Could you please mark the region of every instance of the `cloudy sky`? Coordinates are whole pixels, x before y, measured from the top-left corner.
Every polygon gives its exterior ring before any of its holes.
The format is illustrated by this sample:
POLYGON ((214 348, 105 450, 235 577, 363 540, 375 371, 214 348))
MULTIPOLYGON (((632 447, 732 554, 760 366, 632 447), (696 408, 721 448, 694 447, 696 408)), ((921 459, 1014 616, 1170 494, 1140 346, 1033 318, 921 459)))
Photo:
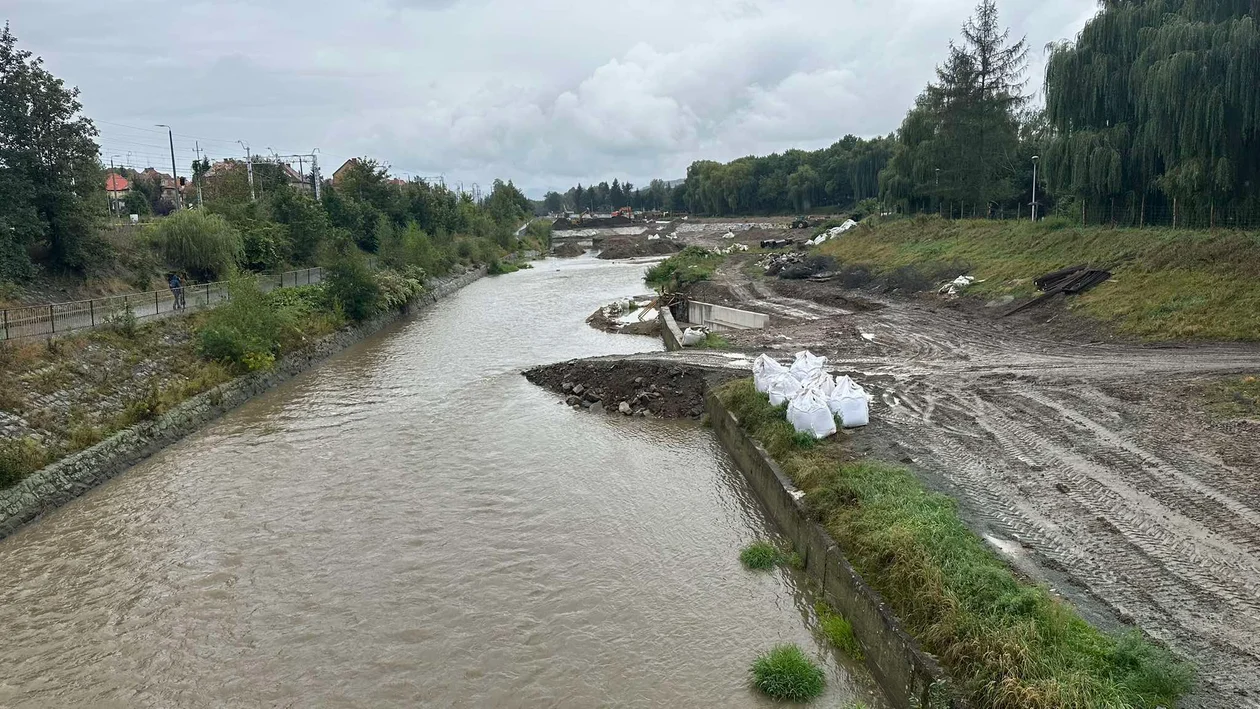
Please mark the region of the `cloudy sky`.
MULTIPOLYGON (((826 146, 847 133, 870 137, 895 130, 976 0, 620 0, 178 0, 7 0, 0 11, 22 46, 44 57, 50 70, 81 90, 86 113, 98 122, 105 162, 170 165, 163 123, 173 125, 179 171, 186 172, 197 144, 213 158, 244 155, 238 139, 257 152, 308 153, 317 147, 326 176, 349 156, 369 155, 387 162, 397 175, 444 175, 448 184, 486 185, 496 177, 511 178, 536 197, 545 190, 617 177, 644 185, 651 177, 680 178, 692 161, 826 146)), ((1095 0, 998 0, 1004 22, 1031 45, 1030 90, 1039 88, 1045 43, 1074 36, 1094 10, 1095 0)))

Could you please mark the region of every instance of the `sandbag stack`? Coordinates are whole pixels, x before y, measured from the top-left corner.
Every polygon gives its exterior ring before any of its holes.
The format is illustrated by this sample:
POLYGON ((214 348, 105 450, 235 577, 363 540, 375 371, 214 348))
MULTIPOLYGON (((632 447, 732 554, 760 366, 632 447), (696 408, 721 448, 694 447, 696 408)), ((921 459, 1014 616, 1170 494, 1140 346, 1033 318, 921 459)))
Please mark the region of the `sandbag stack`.
POLYGON ((754 387, 757 391, 768 395, 771 405, 778 407, 787 404, 787 419, 798 433, 807 433, 818 439, 825 438, 837 432, 837 418, 844 429, 868 425, 870 397, 863 388, 848 376, 833 377, 826 372, 826 359, 806 350, 796 354, 793 362, 788 368, 763 353, 753 364, 754 387))

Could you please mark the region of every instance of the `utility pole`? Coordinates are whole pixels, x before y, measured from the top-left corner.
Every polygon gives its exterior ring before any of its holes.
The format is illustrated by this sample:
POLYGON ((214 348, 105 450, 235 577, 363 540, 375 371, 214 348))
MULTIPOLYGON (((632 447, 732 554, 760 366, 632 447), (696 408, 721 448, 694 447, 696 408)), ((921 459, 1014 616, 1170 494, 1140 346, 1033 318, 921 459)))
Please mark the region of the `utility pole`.
POLYGON ((158 127, 166 127, 168 130, 168 137, 170 148, 170 152, 172 164, 172 175, 173 185, 176 196, 176 204, 177 208, 182 208, 182 195, 179 189, 177 170, 173 142, 173 131, 169 125, 161 124, 154 124, 158 127))
MULTIPOLYGON (((111 187, 117 187, 116 183, 118 176, 114 167, 114 156, 111 156, 110 161, 110 168, 111 172, 109 182, 114 184, 107 185, 111 187)), ((116 204, 116 196, 117 190, 109 190, 113 193, 110 196, 110 212, 116 216, 120 215, 116 204)))
POLYGON ((1037 154, 1032 157, 1033 167, 1032 200, 1031 211, 1032 221, 1035 223, 1037 219, 1037 168, 1039 157, 1037 154))
POLYGON ((251 201, 256 201, 256 197, 254 187, 254 178, 252 164, 252 155, 250 152, 249 146, 242 141, 238 140, 237 142, 247 151, 247 174, 251 197, 251 201))
POLYGON ((319 148, 314 148, 311 153, 312 161, 312 180, 314 184, 314 193, 316 201, 321 200, 321 180, 318 167, 317 156, 319 152, 319 148))
POLYGON ((195 151, 197 155, 197 167, 194 171, 194 177, 196 185, 198 204, 199 208, 204 206, 202 187, 202 182, 204 178, 204 174, 201 168, 201 152, 199 146, 199 140, 195 144, 195 151))

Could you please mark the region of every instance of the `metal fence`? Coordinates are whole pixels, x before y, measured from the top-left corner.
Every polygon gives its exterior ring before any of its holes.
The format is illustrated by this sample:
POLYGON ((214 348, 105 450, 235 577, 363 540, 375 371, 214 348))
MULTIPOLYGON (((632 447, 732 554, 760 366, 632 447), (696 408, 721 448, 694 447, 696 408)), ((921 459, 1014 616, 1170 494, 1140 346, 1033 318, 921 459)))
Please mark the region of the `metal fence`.
MULTIPOLYGON (((46 337, 68 332, 101 326, 122 317, 129 310, 139 319, 162 317, 183 311, 176 307, 175 294, 169 290, 127 294, 79 301, 20 307, 0 310, 0 341, 36 337, 46 337)), ((184 311, 211 308, 229 298, 226 281, 187 285, 182 290, 184 311)), ((258 275, 259 286, 265 293, 279 288, 318 284, 322 282, 322 269, 317 267, 275 274, 258 275)))

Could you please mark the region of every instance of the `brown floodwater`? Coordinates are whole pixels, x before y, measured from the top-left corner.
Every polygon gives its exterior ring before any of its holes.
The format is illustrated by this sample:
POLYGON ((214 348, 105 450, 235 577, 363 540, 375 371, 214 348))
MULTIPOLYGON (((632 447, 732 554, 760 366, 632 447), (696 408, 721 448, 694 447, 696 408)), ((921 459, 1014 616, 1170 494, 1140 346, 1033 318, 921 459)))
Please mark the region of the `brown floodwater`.
POLYGON ((760 706, 769 704, 748 687, 748 668, 757 654, 780 642, 798 642, 828 670, 828 692, 818 706, 880 705, 868 677, 834 654, 812 630, 814 598, 796 572, 751 573, 740 568, 739 548, 771 533, 754 497, 708 430, 697 425, 576 413, 519 375, 527 366, 578 357, 660 349, 659 340, 597 332, 582 322, 599 304, 642 291, 642 266, 583 259, 539 262, 534 270, 483 280, 259 398, 0 543, 0 707, 760 706))

